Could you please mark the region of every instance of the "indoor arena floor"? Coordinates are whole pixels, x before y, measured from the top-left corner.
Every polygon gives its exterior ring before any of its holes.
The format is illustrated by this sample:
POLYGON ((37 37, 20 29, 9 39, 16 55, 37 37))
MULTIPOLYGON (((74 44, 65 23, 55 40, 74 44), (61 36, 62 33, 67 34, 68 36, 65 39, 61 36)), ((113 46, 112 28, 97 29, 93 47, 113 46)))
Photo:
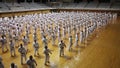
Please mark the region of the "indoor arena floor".
MULTIPOLYGON (((115 24, 111 24, 101 30, 100 31, 99 33, 95 33, 91 36, 88 39, 88 40, 87 44, 80 44, 77 48, 73 46, 73 48, 72 52, 69 52, 66 47, 65 50, 65 56, 63 57, 59 57, 59 53, 58 42, 55 43, 57 43, 56 46, 52 46, 50 40, 48 46, 52 53, 50 56, 50 65, 46 66, 44 64, 44 60, 45 58, 43 52, 43 48, 44 50, 41 40, 39 40, 40 46, 39 53, 40 51, 40 56, 36 57, 34 57, 38 64, 36 68, 120 68, 120 17, 119 17, 116 22, 115 24)), ((3 63, 5 67, 6 68, 10 68, 10 63, 13 62, 17 64, 18 68, 27 68, 27 64, 21 65, 20 60, 20 54, 18 53, 18 49, 16 49, 16 52, 17 56, 15 57, 11 57, 10 55, 10 51, 6 52, 7 53, 2 53, 0 47, 0 55, 1 55, 3 59, 3 63)), ((34 51, 32 46, 33 42, 34 41, 29 41, 31 42, 28 46, 29 51, 27 55, 27 59, 29 56, 30 55, 34 55, 34 51)), ((65 42, 67 46, 68 43, 68 40, 66 38, 65 42)))

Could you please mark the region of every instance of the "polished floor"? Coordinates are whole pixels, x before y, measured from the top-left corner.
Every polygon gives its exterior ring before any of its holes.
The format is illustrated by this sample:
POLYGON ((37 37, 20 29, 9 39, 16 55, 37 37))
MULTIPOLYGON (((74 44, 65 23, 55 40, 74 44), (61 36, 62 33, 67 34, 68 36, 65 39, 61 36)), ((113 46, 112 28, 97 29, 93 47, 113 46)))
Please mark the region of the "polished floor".
MULTIPOLYGON (((50 40, 48 47, 49 45, 49 49, 53 52, 52 53, 50 56, 50 65, 46 66, 44 64, 44 57, 45 59, 43 52, 43 46, 41 40, 39 40, 40 46, 39 53, 40 51, 40 56, 36 57, 34 57, 38 64, 36 68, 120 68, 120 17, 114 22, 116 22, 115 24, 111 24, 106 27, 102 29, 98 32, 97 33, 93 33, 93 35, 88 38, 88 40, 87 44, 82 44, 78 47, 73 47, 72 53, 71 51, 70 53, 66 47, 65 50, 65 56, 63 57, 59 57, 59 50, 57 46, 52 46, 50 40)), ((18 68, 27 68, 27 64, 21 65, 20 60, 20 54, 18 53, 18 49, 16 49, 16 53, 17 55, 16 57, 12 57, 10 56, 10 52, 2 53, 0 47, 0 55, 2 56, 3 60, 3 61, 5 68, 9 68, 11 62, 13 62, 17 64, 18 68)), ((29 44, 29 51, 27 55, 27 57, 28 59, 29 55, 33 55, 33 50, 32 43, 34 41, 30 41, 32 42, 29 44)), ((68 40, 66 38, 65 42, 67 46, 68 43, 68 40)))

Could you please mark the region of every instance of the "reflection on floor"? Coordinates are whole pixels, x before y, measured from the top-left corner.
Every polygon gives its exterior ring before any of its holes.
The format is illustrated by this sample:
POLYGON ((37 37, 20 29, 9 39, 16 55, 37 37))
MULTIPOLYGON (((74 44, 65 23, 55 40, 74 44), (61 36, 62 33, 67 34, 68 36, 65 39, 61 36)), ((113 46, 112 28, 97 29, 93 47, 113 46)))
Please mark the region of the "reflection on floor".
MULTIPOLYGON (((107 26, 107 27, 103 29, 98 33, 96 37, 96 33, 91 36, 88 40, 88 43, 86 44, 82 44, 78 47, 73 47, 73 48, 72 52, 69 52, 66 47, 65 50, 65 56, 63 57, 59 57, 59 50, 57 44, 55 45, 57 46, 52 46, 50 41, 49 43, 49 48, 52 52, 52 55, 50 55, 50 65, 46 66, 44 65, 44 61, 43 46, 41 40, 39 39, 40 46, 39 53, 40 51, 40 56, 36 57, 34 57, 37 62, 38 65, 37 68, 120 68, 120 17, 119 17, 116 24, 111 24, 107 26)), ((0 55, 2 56, 4 65, 5 65, 5 68, 9 68, 11 62, 15 62, 17 64, 18 68, 27 68, 27 65, 21 65, 20 62, 20 55, 16 48, 17 55, 16 57, 12 57, 10 56, 10 52, 5 53, 1 53, 1 47, 0 50, 0 55)), ((29 55, 33 55, 33 50, 32 43, 34 41, 30 41, 32 42, 29 44, 29 54, 28 52, 27 57, 28 59, 29 55)), ((65 41, 66 45, 68 44, 68 39, 67 39, 63 41, 65 41)), ((56 43, 58 43, 57 41, 56 43)))

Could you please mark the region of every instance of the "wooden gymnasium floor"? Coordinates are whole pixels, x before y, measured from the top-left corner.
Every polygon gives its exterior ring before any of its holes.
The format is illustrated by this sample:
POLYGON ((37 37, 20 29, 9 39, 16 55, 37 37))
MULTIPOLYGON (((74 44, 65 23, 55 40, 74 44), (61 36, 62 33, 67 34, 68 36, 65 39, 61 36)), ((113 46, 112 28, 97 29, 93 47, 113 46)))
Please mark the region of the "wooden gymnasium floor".
MULTIPOLYGON (((97 35, 99 36, 95 37, 95 33, 90 37, 88 41, 88 45, 85 46, 84 44, 80 45, 81 46, 77 48, 73 47, 73 51, 72 52, 68 52, 66 47, 65 52, 65 56, 63 57, 59 57, 58 47, 56 46, 51 46, 51 42, 49 42, 49 46, 48 44, 50 50, 52 50, 52 55, 50 55, 50 62, 51 62, 49 66, 45 66, 44 64, 44 60, 43 47, 41 40, 39 40, 40 46, 41 48, 39 49, 40 55, 39 57, 34 57, 37 62, 38 65, 37 68, 120 68, 120 17, 119 17, 116 22, 116 24, 109 25, 105 28, 103 28, 97 35)), ((1 53, 1 47, 0 49, 0 55, 2 56, 4 65, 5 65, 5 68, 9 68, 11 62, 15 62, 17 64, 18 68, 27 68, 27 66, 25 64, 23 65, 20 64, 20 54, 19 54, 17 49, 16 48, 17 55, 16 57, 12 57, 10 56, 10 52, 5 53, 1 53)), ((29 55, 33 55, 32 40, 30 44, 29 45, 29 49, 30 51, 27 55, 27 57, 28 59, 29 55)), ((65 40, 66 44, 68 44, 68 42, 69 41, 65 40)), ((30 36, 32 36, 31 34, 30 36)))

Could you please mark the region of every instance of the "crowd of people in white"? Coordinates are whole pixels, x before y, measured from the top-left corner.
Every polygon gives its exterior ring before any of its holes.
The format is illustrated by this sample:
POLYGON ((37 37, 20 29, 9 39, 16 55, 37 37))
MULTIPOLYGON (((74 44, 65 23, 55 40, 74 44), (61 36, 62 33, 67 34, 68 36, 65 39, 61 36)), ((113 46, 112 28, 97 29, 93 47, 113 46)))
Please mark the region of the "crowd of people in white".
MULTIPOLYGON (((117 16, 117 13, 97 12, 87 12, 75 11, 69 12, 64 11, 60 12, 53 12, 36 14, 26 15, 19 16, 9 17, 0 18, 0 32, 1 40, 0 38, 1 44, 0 46, 3 54, 5 52, 10 52, 11 57, 15 57, 17 55, 15 49, 18 48, 18 51, 21 55, 21 64, 23 64, 23 59, 24 57, 26 61, 27 56, 26 58, 27 53, 29 50, 28 45, 29 43, 33 43, 34 55, 35 56, 39 55, 39 48, 40 46, 38 40, 42 40, 45 50, 43 51, 45 55, 45 65, 46 65, 51 62, 49 62, 49 54, 52 52, 48 49, 49 45, 48 47, 49 42, 47 41, 51 41, 53 46, 58 45, 59 49, 59 57, 64 56, 64 47, 68 47, 68 51, 72 51, 72 47, 74 46, 76 47, 85 42, 90 35, 95 31, 100 29, 101 28, 106 26, 107 24, 114 23, 113 20, 116 20, 117 16), (69 40, 69 44, 67 46, 64 42, 65 38, 69 40), (33 42, 31 42, 30 35, 31 33, 33 36, 32 38, 33 42), (74 40, 76 42, 73 42, 73 38, 74 40), (56 42, 57 40, 57 44, 56 42), (21 42, 23 43, 20 43, 21 42), (81 43, 78 43, 79 42, 81 43)), ((30 55, 30 59, 26 62, 29 66, 29 68, 35 68, 37 64, 35 60, 30 55)), ((0 58, 0 67, 5 68, 4 67, 4 66, 1 59, 3 58, 0 58), (3 64, 3 67, 2 66, 3 64)), ((13 62, 11 65, 15 66, 15 64, 13 62)))

